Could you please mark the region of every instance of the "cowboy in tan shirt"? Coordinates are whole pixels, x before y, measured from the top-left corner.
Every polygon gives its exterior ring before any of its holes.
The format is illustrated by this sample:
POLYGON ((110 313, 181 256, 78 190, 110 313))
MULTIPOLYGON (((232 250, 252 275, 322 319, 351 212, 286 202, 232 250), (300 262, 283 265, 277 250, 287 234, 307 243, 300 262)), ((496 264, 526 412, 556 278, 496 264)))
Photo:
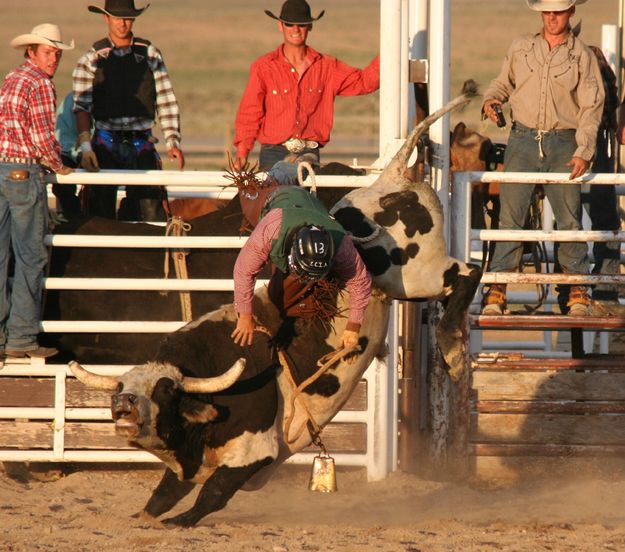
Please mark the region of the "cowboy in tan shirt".
MULTIPOLYGON (((510 103, 512 125, 504 162, 505 170, 509 172, 569 172, 572 180, 588 171, 595 150, 597 134, 603 112, 604 90, 596 56, 581 40, 573 35, 569 22, 574 13, 576 4, 582 4, 586 0, 527 0, 528 6, 541 14, 543 27, 540 32, 514 39, 499 74, 491 83, 484 95, 483 114, 497 122, 495 109, 506 101, 510 103)), ((562 230, 580 230, 580 189, 579 185, 545 185, 545 192, 553 209, 558 228, 562 230)), ((531 184, 509 184, 500 186, 500 229, 522 229, 534 189, 531 184)), ((558 254, 559 262, 565 272, 587 274, 589 267, 586 243, 561 243, 558 254)), ((516 242, 498 242, 490 266, 492 272, 511 272, 519 270, 523 246, 516 242)), ((590 301, 585 286, 573 286, 565 308, 572 317, 590 315, 590 301)), ((492 285, 484 299, 483 315, 500 315, 505 313, 505 285, 492 285)))

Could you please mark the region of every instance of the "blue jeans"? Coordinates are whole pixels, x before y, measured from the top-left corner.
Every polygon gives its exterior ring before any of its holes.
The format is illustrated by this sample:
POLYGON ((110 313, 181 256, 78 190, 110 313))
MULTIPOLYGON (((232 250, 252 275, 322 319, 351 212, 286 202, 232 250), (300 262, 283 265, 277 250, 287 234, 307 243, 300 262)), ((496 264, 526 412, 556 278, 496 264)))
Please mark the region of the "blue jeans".
MULTIPOLYGON (((505 155, 504 166, 506 172, 556 172, 569 173, 571 168, 566 166, 571 160, 576 148, 575 130, 552 131, 545 134, 542 141, 544 156, 542 160, 539 155, 539 144, 536 138, 536 131, 515 123, 511 131, 505 155)), ((545 191, 553 210, 558 230, 578 230, 582 227, 579 221, 580 207, 580 185, 568 184, 546 184, 545 191)), ((500 189, 501 210, 499 229, 522 229, 524 224, 534 189, 534 184, 501 184, 500 189)), ((558 252, 559 263, 566 272, 587 274, 589 270, 589 262, 586 242, 561 242, 558 252)), ((489 271, 498 272, 512 272, 518 269, 523 251, 522 242, 497 242, 489 271)))
POLYGON ((0 164, 0 345, 12 349, 28 351, 36 348, 39 329, 44 271, 48 258, 44 241, 48 220, 46 188, 43 179, 43 173, 41 165, 8 164, 0 164), (8 272, 11 249, 14 256, 14 273, 12 289, 8 289, 8 272), (12 171, 19 171, 25 179, 11 178, 12 171))
MULTIPOLYGON (((266 144, 262 144, 260 149, 259 158, 259 170, 266 171, 273 167, 277 162, 285 159, 290 153, 284 145, 280 144, 274 145, 266 144)), ((319 148, 309 149, 311 148, 305 148, 300 155, 307 154, 314 154, 317 158, 317 163, 319 162, 320 154, 319 148)))

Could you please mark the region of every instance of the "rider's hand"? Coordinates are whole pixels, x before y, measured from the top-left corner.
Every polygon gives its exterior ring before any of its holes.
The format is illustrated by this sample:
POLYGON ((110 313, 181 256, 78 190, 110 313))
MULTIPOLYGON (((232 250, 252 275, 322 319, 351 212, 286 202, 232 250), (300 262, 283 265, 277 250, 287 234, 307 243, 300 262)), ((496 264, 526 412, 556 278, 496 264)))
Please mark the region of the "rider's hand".
POLYGON ((237 325, 231 336, 236 344, 243 346, 251 345, 253 341, 253 336, 255 328, 255 325, 252 314, 239 314, 239 317, 237 321, 237 325))

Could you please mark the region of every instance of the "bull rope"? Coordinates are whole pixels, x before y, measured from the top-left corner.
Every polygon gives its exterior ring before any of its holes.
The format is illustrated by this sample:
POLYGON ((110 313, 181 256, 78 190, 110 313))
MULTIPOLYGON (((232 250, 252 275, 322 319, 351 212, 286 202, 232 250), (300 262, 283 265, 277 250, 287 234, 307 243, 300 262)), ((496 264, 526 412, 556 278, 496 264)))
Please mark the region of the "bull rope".
MULTIPOLYGON (((285 372, 294 391, 291 396, 289 405, 290 411, 288 416, 284 423, 283 429, 285 440, 288 444, 294 443, 301 435, 307 426, 313 443, 321 448, 325 454, 326 449, 321 440, 321 433, 323 429, 317 423, 307 406, 301 395, 302 391, 318 379, 332 366, 356 349, 359 345, 353 345, 349 347, 341 347, 322 356, 317 362, 318 370, 311 376, 298 385, 295 381, 291 365, 285 352, 281 350, 277 350, 278 357, 281 365, 285 372), (307 422, 301 426, 293 438, 289 437, 292 422, 295 415, 295 402, 297 398, 310 423, 310 427, 307 422)), ((263 333, 267 335, 271 338, 272 336, 268 329, 263 326, 256 326, 255 331, 263 333)))
MULTIPOLYGON (((186 260, 188 254, 188 250, 177 249, 172 253, 169 248, 165 250, 164 269, 164 278, 167 279, 169 275, 169 270, 170 256, 172 257, 177 279, 189 279, 186 260)), ((178 216, 174 216, 169 219, 164 236, 183 236, 191 229, 191 225, 178 216)), ((190 292, 181 290, 179 293, 181 307, 182 321, 189 322, 193 320, 190 292)))

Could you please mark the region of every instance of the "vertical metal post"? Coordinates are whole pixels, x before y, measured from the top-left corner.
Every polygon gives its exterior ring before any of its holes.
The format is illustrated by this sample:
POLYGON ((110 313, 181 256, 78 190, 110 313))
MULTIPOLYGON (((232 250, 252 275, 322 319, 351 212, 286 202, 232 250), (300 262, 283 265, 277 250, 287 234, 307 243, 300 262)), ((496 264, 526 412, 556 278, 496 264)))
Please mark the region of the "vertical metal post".
POLYGON ((400 35, 401 25, 402 0, 380 0, 380 54, 381 58, 380 71, 380 97, 379 128, 379 155, 381 159, 385 158, 389 149, 400 136, 401 125, 400 121, 401 91, 401 39, 400 35))
POLYGON ((55 401, 54 405, 55 411, 55 416, 51 425, 53 433, 53 455, 55 459, 63 460, 64 456, 64 441, 65 419, 66 393, 66 372, 64 367, 56 371, 55 380, 55 401))
MULTIPOLYGON (((430 5, 429 45, 430 61, 429 85, 430 107, 430 114, 440 108, 448 102, 450 97, 450 56, 451 30, 450 26, 451 0, 434 0, 430 5)), ((448 212, 449 208, 448 191, 449 163, 449 115, 445 115, 430 127, 430 139, 432 151, 431 184, 437 192, 442 203, 445 223, 445 236, 449 244, 449 221, 448 212)))
MULTIPOLYGON (((404 301, 401 306, 402 310, 401 369, 398 382, 398 427, 397 448, 398 466, 402 471, 415 472, 419 464, 419 456, 421 441, 421 410, 420 406, 421 390, 421 328, 422 306, 416 303, 404 301)), ((402 45, 408 45, 407 51, 402 51, 402 58, 407 65, 401 72, 407 76, 402 86, 403 91, 409 91, 408 66, 409 59, 423 59, 427 57, 427 0, 411 0, 402 6, 402 45)), ((406 112, 402 101, 402 137, 406 137, 408 129, 412 122, 418 123, 425 118, 427 107, 415 90, 415 95, 401 94, 409 108, 406 112)), ((417 167, 422 169, 414 172, 416 178, 423 181, 424 173, 418 156, 417 167)), ((427 92, 426 85, 419 82, 426 98, 427 92)))

